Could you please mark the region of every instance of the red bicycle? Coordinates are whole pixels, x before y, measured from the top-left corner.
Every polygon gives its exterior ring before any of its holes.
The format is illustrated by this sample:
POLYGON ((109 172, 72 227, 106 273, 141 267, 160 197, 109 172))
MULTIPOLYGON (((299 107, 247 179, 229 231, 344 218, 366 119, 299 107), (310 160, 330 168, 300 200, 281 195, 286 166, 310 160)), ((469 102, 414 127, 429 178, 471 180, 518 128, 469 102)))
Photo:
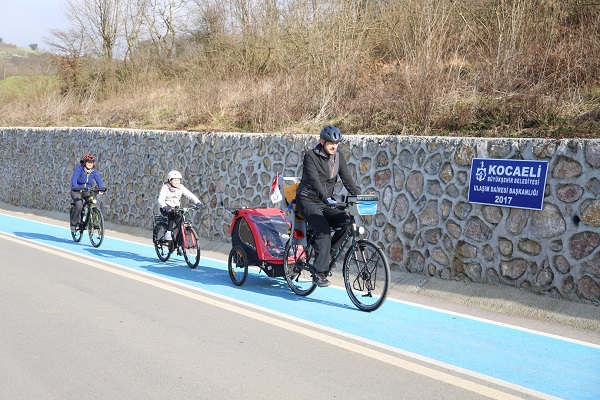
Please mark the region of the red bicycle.
POLYGON ((187 219, 189 211, 199 209, 195 207, 188 208, 176 207, 171 210, 175 213, 175 225, 172 235, 172 240, 164 240, 164 236, 167 231, 167 216, 157 215, 154 216, 153 241, 156 253, 159 259, 164 262, 168 261, 172 253, 176 251, 178 255, 183 255, 188 266, 193 269, 197 267, 199 263, 201 252, 200 246, 198 242, 198 236, 195 230, 187 219))

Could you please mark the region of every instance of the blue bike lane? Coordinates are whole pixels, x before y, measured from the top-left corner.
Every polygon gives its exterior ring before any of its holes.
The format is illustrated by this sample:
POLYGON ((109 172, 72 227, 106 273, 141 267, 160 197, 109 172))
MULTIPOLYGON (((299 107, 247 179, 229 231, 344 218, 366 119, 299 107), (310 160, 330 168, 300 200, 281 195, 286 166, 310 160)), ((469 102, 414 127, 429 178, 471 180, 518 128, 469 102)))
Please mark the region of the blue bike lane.
POLYGON ((181 256, 173 255, 166 264, 158 260, 149 239, 148 245, 107 237, 100 248, 92 247, 86 234, 80 243, 74 243, 67 228, 0 214, 0 231, 15 236, 98 259, 194 287, 246 303, 285 314, 423 357, 500 380, 555 397, 567 399, 600 400, 600 346, 547 335, 497 323, 390 299, 377 311, 370 313, 360 311, 351 303, 344 289, 333 287, 317 290, 308 297, 300 297, 291 292, 284 279, 271 278, 251 268, 247 282, 241 287, 234 286, 229 279, 226 262, 202 257, 198 268, 190 270, 181 256))

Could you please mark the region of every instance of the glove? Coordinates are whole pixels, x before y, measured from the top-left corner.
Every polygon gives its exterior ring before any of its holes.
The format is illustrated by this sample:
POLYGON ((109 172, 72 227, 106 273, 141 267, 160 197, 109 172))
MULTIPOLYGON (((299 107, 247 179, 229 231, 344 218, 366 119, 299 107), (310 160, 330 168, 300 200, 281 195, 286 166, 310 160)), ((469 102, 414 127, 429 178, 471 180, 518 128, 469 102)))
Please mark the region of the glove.
POLYGON ((163 207, 163 210, 166 212, 170 212, 172 209, 172 207, 167 205, 168 206, 163 207))
POLYGON ((196 202, 196 207, 199 208, 203 207, 203 203, 201 201, 197 203, 196 202))
POLYGON ((327 198, 326 200, 326 204, 331 207, 334 207, 338 205, 338 202, 335 200, 331 198, 327 198))

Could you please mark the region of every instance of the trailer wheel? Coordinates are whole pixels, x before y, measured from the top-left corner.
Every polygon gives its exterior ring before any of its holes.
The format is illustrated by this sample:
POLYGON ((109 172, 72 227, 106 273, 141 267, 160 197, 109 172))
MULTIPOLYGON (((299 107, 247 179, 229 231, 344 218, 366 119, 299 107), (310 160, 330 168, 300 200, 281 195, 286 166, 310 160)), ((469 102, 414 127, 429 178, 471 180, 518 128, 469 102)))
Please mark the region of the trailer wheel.
POLYGON ((248 259, 244 249, 237 245, 232 248, 229 254, 228 261, 228 269, 230 278, 236 286, 240 286, 244 284, 247 278, 248 274, 248 259))

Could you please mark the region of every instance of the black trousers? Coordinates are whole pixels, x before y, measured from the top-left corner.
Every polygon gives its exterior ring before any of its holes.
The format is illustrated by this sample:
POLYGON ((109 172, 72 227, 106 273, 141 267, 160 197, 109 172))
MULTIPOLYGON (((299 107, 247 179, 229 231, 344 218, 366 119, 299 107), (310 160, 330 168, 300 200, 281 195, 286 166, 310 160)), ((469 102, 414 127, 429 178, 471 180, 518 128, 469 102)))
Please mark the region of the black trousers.
POLYGON ((74 212, 70 220, 70 225, 75 226, 79 223, 80 219, 80 215, 83 208, 84 202, 84 198, 82 193, 78 191, 72 191, 70 192, 74 205, 74 212))
POLYGON ((167 225, 167 229, 170 231, 172 231, 175 225, 175 215, 173 211, 166 211, 162 208, 160 208, 160 211, 163 216, 167 216, 167 221, 168 221, 167 225))
POLYGON ((316 256, 314 262, 315 269, 319 272, 329 272, 330 257, 338 248, 341 244, 341 240, 347 232, 350 220, 350 218, 346 212, 335 208, 332 208, 321 202, 315 202, 303 196, 297 196, 296 201, 298 211, 303 216, 315 235, 314 248, 316 256), (330 237, 332 228, 337 228, 332 238, 330 237))

